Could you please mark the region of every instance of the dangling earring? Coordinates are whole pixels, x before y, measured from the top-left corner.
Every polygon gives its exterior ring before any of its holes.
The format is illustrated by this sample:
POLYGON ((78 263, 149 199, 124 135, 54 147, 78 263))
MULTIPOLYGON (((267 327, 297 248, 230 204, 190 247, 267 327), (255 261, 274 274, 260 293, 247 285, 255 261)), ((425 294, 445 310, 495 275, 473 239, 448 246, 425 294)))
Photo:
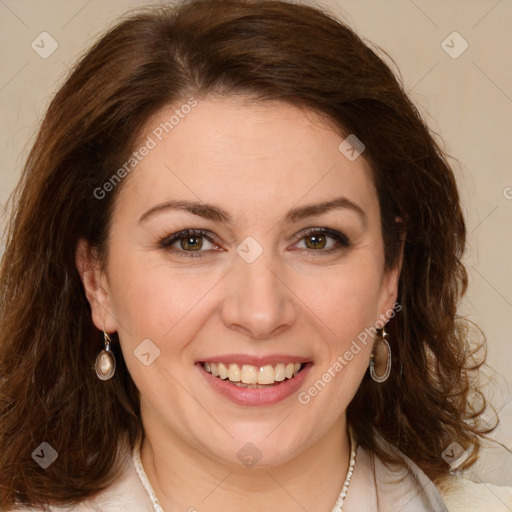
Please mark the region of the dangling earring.
POLYGON ((381 336, 378 339, 377 343, 384 343, 386 347, 387 351, 387 359, 386 370, 382 376, 378 376, 375 371, 375 346, 371 355, 369 368, 370 370, 370 375, 373 380, 379 383, 381 383, 387 380, 390 374, 391 368, 391 349, 389 344, 386 339, 388 335, 383 327, 381 336))
POLYGON ((114 376, 116 368, 116 362, 115 357, 113 353, 110 348, 111 339, 108 334, 104 330, 104 341, 105 347, 98 355, 96 359, 95 366, 96 375, 100 380, 104 381, 108 380, 114 376))

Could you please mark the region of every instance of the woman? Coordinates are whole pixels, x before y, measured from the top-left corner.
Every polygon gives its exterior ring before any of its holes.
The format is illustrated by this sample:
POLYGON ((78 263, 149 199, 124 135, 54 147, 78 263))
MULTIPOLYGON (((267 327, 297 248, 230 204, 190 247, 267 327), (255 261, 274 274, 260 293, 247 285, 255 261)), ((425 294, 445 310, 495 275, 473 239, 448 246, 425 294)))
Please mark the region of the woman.
MULTIPOLYGON (((1 273, 2 306, 0 332, 1 407, 0 496, 3 510, 68 510, 201 511, 262 510, 295 511, 468 510, 468 484, 449 473, 475 463, 485 430, 477 421, 484 408, 470 375, 478 366, 469 343, 468 329, 456 316, 456 306, 466 287, 466 272, 460 260, 466 233, 454 177, 441 151, 388 67, 348 28, 318 9, 276 1, 199 0, 130 17, 108 32, 77 65, 50 105, 21 180, 1 273)), ((485 505, 499 490, 472 484, 485 505)))

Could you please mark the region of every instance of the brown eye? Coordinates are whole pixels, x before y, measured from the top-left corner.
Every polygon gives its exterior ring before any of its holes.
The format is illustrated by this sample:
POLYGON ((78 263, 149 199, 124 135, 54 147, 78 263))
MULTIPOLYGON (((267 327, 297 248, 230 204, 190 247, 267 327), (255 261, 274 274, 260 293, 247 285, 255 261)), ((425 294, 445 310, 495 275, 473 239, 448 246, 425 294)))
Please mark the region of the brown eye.
POLYGON ((183 250, 188 251, 197 251, 201 249, 203 245, 203 240, 202 236, 194 235, 192 236, 185 236, 180 239, 180 245, 183 250))
POLYGON ((305 237, 305 243, 307 248, 310 249, 324 249, 327 244, 327 238, 325 235, 319 234, 315 234, 305 237))
POLYGON ((220 246, 214 242, 212 234, 198 230, 184 230, 161 239, 158 244, 160 248, 179 256, 190 257, 201 257, 206 255, 205 253, 217 252, 221 250, 220 246))
POLYGON ((297 235, 298 242, 296 248, 308 251, 318 252, 320 254, 324 254, 351 247, 351 242, 343 233, 327 228, 310 228, 310 229, 303 231, 297 235))

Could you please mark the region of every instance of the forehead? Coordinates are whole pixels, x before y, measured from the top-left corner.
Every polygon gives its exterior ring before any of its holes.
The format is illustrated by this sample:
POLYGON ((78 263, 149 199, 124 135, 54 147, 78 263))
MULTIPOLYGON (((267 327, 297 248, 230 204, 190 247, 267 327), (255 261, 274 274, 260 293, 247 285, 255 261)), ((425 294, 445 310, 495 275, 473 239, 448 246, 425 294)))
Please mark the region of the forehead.
POLYGON ((344 195, 367 209, 375 209, 376 195, 368 163, 361 157, 351 162, 338 147, 345 137, 318 114, 280 102, 259 102, 222 98, 199 99, 193 108, 181 108, 179 104, 165 108, 150 119, 134 149, 144 146, 151 147, 130 174, 121 194, 139 209, 161 200, 186 199, 222 204, 236 214, 250 218, 254 209, 277 210, 285 206, 326 200, 344 195))

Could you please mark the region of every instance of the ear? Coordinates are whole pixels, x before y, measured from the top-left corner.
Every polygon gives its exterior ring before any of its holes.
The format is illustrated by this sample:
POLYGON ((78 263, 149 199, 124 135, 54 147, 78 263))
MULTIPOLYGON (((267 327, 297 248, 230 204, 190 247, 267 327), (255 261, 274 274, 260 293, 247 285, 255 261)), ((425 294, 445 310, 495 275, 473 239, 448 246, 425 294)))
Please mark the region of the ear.
POLYGON ((92 319, 94 324, 98 330, 112 333, 117 331, 117 325, 113 316, 113 310, 110 297, 107 276, 100 263, 96 250, 93 249, 88 241, 84 239, 80 239, 77 245, 75 256, 76 266, 80 275, 87 299, 90 305, 92 312, 92 319))
POLYGON ((380 317, 388 322, 391 313, 397 300, 398 294, 398 285, 400 277, 402 265, 405 240, 405 230, 403 222, 400 217, 395 217, 395 224, 399 234, 398 238, 399 242, 399 251, 397 260, 394 266, 386 271, 383 277, 382 286, 380 310, 380 317))

